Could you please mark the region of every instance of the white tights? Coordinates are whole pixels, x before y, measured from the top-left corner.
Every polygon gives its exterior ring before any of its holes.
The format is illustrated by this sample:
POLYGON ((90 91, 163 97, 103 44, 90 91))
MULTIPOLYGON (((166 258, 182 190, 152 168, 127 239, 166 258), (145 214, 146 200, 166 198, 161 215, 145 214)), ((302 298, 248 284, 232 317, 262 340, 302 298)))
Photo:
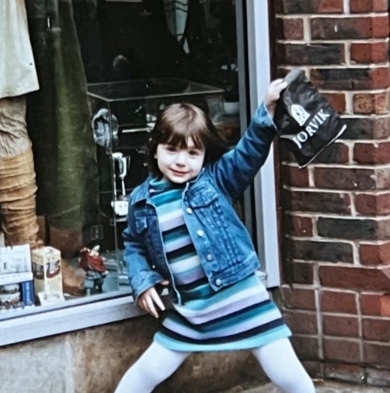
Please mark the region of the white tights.
MULTIPOLYGON (((298 359, 291 345, 290 341, 286 338, 274 342, 259 348, 251 350, 261 365, 264 371, 273 383, 282 389, 284 393, 315 393, 315 386, 298 359)), ((136 363, 126 372, 114 393, 150 393, 159 384, 173 374, 176 370, 191 353, 185 352, 179 352, 168 350, 157 343, 153 342, 136 363)))

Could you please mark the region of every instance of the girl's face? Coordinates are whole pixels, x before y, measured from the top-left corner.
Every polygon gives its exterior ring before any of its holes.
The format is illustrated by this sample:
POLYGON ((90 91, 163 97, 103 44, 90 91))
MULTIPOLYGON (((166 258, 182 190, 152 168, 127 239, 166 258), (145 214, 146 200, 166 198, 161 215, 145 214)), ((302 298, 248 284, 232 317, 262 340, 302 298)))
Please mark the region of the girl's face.
POLYGON ((167 179, 174 183, 181 184, 186 182, 196 177, 200 172, 203 166, 205 157, 205 148, 197 148, 194 143, 191 137, 188 140, 187 146, 182 148, 173 146, 168 144, 159 144, 157 147, 157 151, 155 157, 157 160, 158 167, 162 174, 164 179, 167 179))

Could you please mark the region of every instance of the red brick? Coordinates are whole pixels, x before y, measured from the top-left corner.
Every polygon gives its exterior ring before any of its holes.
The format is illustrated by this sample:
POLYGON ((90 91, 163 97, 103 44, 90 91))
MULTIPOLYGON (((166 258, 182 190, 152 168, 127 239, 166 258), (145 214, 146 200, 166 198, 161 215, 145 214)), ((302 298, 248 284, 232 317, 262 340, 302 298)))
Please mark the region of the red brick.
POLYGON ((289 327, 294 334, 309 334, 314 335, 318 333, 317 318, 316 313, 301 312, 293 311, 287 311, 283 314, 286 322, 289 327))
POLYGON ((365 43, 351 43, 351 60, 357 63, 367 64, 372 63, 378 63, 387 62, 389 59, 389 42, 375 42, 369 43, 363 42, 365 43))
POLYGON ((291 339, 292 344, 298 356, 302 360, 319 360, 319 353, 318 355, 319 345, 318 338, 314 337, 304 336, 299 336, 293 335, 291 339))
POLYGON ((389 166, 385 166, 387 167, 379 168, 375 169, 376 185, 376 189, 379 190, 386 190, 390 189, 390 170, 389 166))
POLYGON ((380 316, 381 314, 381 305, 380 300, 381 296, 379 295, 365 294, 361 294, 360 302, 361 306, 361 311, 363 315, 367 315, 380 316))
POLYGON ((344 193, 317 191, 292 191, 286 190, 283 194, 283 205, 287 210, 305 212, 313 212, 332 213, 350 215, 351 209, 351 199, 349 194, 344 193))
POLYGON ((363 315, 378 316, 390 317, 390 295, 361 294, 361 310, 363 315))
POLYGON ((357 365, 345 364, 332 363, 328 363, 324 365, 324 376, 329 379, 335 379, 341 381, 357 384, 361 384, 365 377, 365 369, 361 366, 357 365))
POLYGON ((311 44, 289 43, 280 43, 277 47, 277 56, 279 64, 297 65, 340 65, 345 63, 345 53, 343 44, 311 44))
POLYGON ((286 213, 283 219, 284 229, 287 233, 292 235, 302 237, 309 237, 313 236, 313 219, 310 217, 292 216, 286 213))
POLYGON ((341 164, 345 164, 349 163, 349 147, 345 144, 339 141, 333 143, 321 152, 315 159, 312 163, 328 163, 335 164, 333 163, 341 164))
POLYGON ((342 0, 321 0, 319 3, 317 11, 314 13, 339 13, 343 12, 344 8, 342 0))
POLYGON ((384 215, 390 213, 390 193, 380 194, 368 194, 357 194, 355 197, 355 201, 356 211, 360 214, 367 216, 368 215, 384 215))
POLYGON ((384 117, 380 117, 370 118, 366 117, 344 118, 343 120, 347 125, 347 129, 343 135, 343 138, 348 139, 362 139, 367 140, 388 138, 390 134, 390 119, 389 115, 384 117))
POLYGON ((344 9, 343 4, 343 0, 320 0, 316 1, 298 0, 280 0, 276 2, 276 12, 280 13, 291 14, 305 14, 328 13, 342 13, 344 9))
POLYGON ((332 262, 338 262, 353 263, 353 249, 351 244, 346 242, 334 242, 309 240, 285 239, 284 246, 288 251, 289 258, 300 260, 332 262))
POLYGON ((367 340, 374 341, 390 341, 390 320, 380 319, 372 319, 365 318, 363 321, 363 338, 367 340))
POLYGON ((359 114, 367 114, 365 115, 374 114, 387 114, 389 111, 389 92, 383 92, 381 93, 358 93, 353 96, 353 107, 354 113, 359 114))
POLYGON ((351 363, 360 363, 360 345, 359 341, 352 340, 338 339, 325 337, 323 342, 324 352, 324 358, 327 360, 333 360, 351 363))
POLYGON ((390 163, 390 142, 375 142, 373 143, 355 143, 353 153, 354 157, 354 161, 360 164, 376 165, 381 164, 385 164, 390 163))
POLYGON ((293 262, 292 264, 293 278, 293 282, 297 284, 313 284, 314 275, 313 268, 313 263, 309 262, 293 262))
POLYGON ((389 21, 387 16, 366 16, 368 17, 347 18, 349 17, 339 18, 315 18, 311 19, 311 29, 312 39, 316 40, 317 39, 323 40, 324 39, 335 39, 342 40, 346 39, 379 38, 387 38, 389 34, 389 21))
POLYGON ((319 379, 323 378, 322 365, 322 363, 317 361, 303 361, 302 364, 304 368, 313 380, 314 379, 319 379))
POLYGON ((364 361, 365 363, 388 367, 390 366, 390 346, 388 345, 382 344, 364 343, 364 361))
POLYGON ((282 165, 282 175, 283 183, 286 185, 298 187, 309 187, 309 173, 307 168, 301 169, 295 166, 292 166, 282 165))
MULTIPOLYGON (((343 190, 372 190, 376 189, 375 174, 375 169, 339 168, 334 168, 330 167, 328 168, 314 168, 314 181, 317 188, 331 189, 336 190, 338 189, 343 190)), ((383 174, 383 184, 385 179, 390 183, 390 173, 387 172, 383 174)))
POLYGON ((317 232, 320 237, 335 239, 362 240, 390 240, 390 218, 379 220, 366 218, 362 219, 348 218, 341 218, 319 217, 317 221, 317 232))
POLYGON ((324 96, 331 105, 337 112, 341 114, 345 113, 346 109, 346 98, 344 93, 328 93, 324 94, 324 96))
POLYGON ((301 40, 304 38, 303 19, 301 18, 276 18, 277 28, 277 39, 296 40, 301 40))
POLYGON ((337 316, 327 315, 323 315, 323 334, 332 336, 359 337, 359 320, 357 317, 337 316))
POLYGON ((356 294, 336 291, 331 291, 323 290, 321 293, 321 312, 332 312, 352 314, 357 314, 357 305, 356 294))
POLYGON ((390 296, 388 295, 383 295, 379 297, 380 311, 380 315, 390 317, 390 296))
POLYGON ((350 9, 352 13, 359 13, 380 12, 387 12, 388 8, 388 1, 386 0, 350 0, 350 9))
POLYGON ((325 287, 345 289, 358 291, 362 290, 365 291, 390 291, 390 281, 381 271, 374 269, 351 267, 329 266, 319 266, 319 277, 321 285, 325 287))
POLYGON ((383 242, 375 244, 371 244, 361 243, 359 245, 359 251, 360 263, 363 265, 371 265, 390 264, 390 243, 389 241, 383 242))
POLYGON ((366 68, 337 68, 313 69, 310 73, 310 79, 315 86, 320 89, 345 90, 361 90, 384 89, 390 87, 390 72, 388 67, 366 68))
POLYGON ((312 289, 292 288, 292 289, 288 286, 283 286, 282 291, 283 303, 284 307, 291 309, 296 309, 314 311, 316 310, 315 299, 315 291, 312 289))

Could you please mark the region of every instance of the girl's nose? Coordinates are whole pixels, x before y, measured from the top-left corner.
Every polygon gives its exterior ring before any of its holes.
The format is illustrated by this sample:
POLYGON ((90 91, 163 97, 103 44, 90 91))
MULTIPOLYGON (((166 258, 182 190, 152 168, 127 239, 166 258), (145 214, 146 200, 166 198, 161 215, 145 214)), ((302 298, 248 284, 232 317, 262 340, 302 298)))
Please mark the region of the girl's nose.
POLYGON ((183 167, 186 163, 186 157, 185 152, 179 152, 177 155, 176 160, 176 164, 178 165, 182 165, 183 167))

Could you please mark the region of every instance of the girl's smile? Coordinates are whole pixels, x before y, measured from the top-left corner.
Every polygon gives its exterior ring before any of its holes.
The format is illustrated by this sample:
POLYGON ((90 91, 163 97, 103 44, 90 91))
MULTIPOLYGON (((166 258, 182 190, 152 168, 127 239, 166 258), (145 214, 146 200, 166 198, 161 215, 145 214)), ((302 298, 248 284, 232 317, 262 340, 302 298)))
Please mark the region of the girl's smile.
POLYGON ((192 138, 190 136, 186 147, 180 147, 167 144, 159 144, 157 147, 157 151, 155 157, 157 160, 158 167, 164 178, 169 180, 174 183, 184 183, 196 177, 200 172, 203 166, 205 157, 205 149, 196 147, 192 138))

